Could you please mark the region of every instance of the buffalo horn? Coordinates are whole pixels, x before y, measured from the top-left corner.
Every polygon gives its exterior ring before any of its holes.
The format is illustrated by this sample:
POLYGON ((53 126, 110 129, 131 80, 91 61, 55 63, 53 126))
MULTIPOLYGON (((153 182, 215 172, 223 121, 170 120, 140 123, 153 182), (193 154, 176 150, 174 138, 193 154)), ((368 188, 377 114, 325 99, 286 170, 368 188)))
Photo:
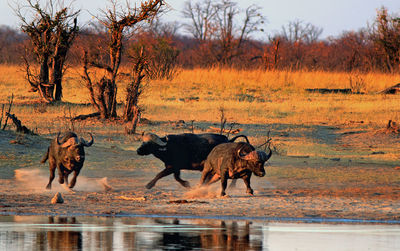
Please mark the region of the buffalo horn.
POLYGON ((238 154, 239 155, 241 159, 246 160, 252 160, 256 161, 265 162, 271 157, 272 153, 271 149, 268 154, 263 151, 251 151, 250 153, 246 154, 242 154, 241 151, 243 149, 239 149, 238 154))
MULTIPOLYGON (((68 147, 72 145, 77 145, 79 143, 77 138, 76 137, 72 137, 70 138, 65 142, 62 144, 61 145, 62 148, 64 148, 68 147)), ((59 142, 58 140, 58 136, 57 138, 57 142, 59 142)))
POLYGON ((252 151, 249 153, 244 155, 240 153, 240 149, 239 151, 239 155, 241 159, 246 160, 253 160, 257 161, 258 159, 258 155, 257 151, 252 151))
POLYGON ((163 147, 167 145, 167 143, 162 141, 160 137, 159 138, 156 134, 150 133, 145 133, 143 136, 143 142, 152 142, 158 145, 163 147))
POLYGON ((265 162, 271 157, 272 153, 271 149, 269 149, 269 151, 268 155, 263 151, 257 151, 258 155, 259 158, 261 162, 265 162))
POLYGON ((91 133, 87 133, 91 136, 91 140, 88 142, 87 142, 82 138, 80 138, 80 143, 84 146, 89 147, 93 144, 94 140, 93 135, 91 133))

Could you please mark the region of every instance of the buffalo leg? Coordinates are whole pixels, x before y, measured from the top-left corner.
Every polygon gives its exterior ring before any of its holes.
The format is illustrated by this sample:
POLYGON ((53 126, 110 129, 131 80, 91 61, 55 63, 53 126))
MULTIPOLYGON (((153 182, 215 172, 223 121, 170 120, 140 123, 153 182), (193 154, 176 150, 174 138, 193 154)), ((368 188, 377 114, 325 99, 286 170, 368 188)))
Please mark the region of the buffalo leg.
POLYGON ((68 186, 69 184, 68 178, 69 174, 65 174, 64 177, 65 184, 68 186))
POLYGON ((46 189, 50 190, 51 188, 51 184, 55 177, 55 173, 56 165, 54 161, 55 160, 50 159, 49 162, 49 168, 50 172, 49 181, 46 187, 46 189))
MULTIPOLYGON (((73 188, 74 187, 76 183, 77 178, 78 174, 79 176, 80 170, 75 170, 73 176, 73 177, 69 186, 69 188, 73 188)), ((68 179, 68 176, 66 176, 66 179, 68 179)))
POLYGON ((221 174, 221 197, 226 196, 225 190, 226 190, 228 178, 229 176, 228 172, 227 171, 222 173, 221 174))
POLYGON ((246 193, 251 194, 249 195, 253 195, 254 192, 250 185, 250 180, 251 176, 249 175, 244 177, 243 178, 244 182, 247 188, 246 193))
POLYGON ((64 178, 64 174, 62 168, 63 170, 62 166, 58 166, 58 173, 59 177, 58 180, 60 184, 64 184, 65 179, 64 178))
POLYGON ((206 182, 207 185, 210 185, 216 182, 220 179, 220 175, 216 174, 215 174, 211 177, 209 176, 206 182))
POLYGON ((160 179, 164 177, 173 173, 173 169, 171 168, 165 168, 164 170, 157 174, 155 178, 146 185, 146 188, 149 189, 150 189, 155 186, 156 182, 160 179))
POLYGON ((174 177, 176 180, 177 181, 183 186, 187 188, 189 188, 190 187, 189 182, 181 179, 180 176, 180 170, 178 170, 174 172, 174 177))
POLYGON ((203 185, 208 184, 209 179, 210 181, 211 172, 207 167, 207 169, 205 168, 202 173, 202 175, 200 179, 200 186, 203 185))

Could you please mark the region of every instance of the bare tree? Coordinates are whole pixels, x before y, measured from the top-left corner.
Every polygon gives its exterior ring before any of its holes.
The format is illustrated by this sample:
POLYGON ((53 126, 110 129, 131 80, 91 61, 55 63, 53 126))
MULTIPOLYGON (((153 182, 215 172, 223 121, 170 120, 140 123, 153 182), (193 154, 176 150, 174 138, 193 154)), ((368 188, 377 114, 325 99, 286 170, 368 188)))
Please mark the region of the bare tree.
POLYGON ((377 16, 374 24, 372 27, 371 36, 376 45, 377 49, 381 51, 386 62, 386 67, 389 72, 394 72, 394 66, 398 68, 395 70, 400 70, 400 17, 392 16, 389 15, 386 8, 382 7, 377 13, 377 16))
POLYGON ((103 12, 103 17, 98 19, 100 23, 104 26, 107 31, 109 41, 108 46, 108 56, 107 60, 102 60, 92 55, 88 55, 87 50, 84 55, 83 78, 90 93, 92 103, 97 109, 102 119, 117 118, 116 105, 117 107, 117 87, 116 83, 119 71, 123 49, 123 42, 126 30, 137 26, 144 21, 149 21, 155 17, 159 12, 164 2, 163 0, 152 0, 141 3, 141 7, 131 7, 128 1, 125 6, 119 5, 118 1, 110 0, 111 7, 103 12), (98 80, 94 80, 90 71, 92 67, 104 70, 105 74, 98 80))
POLYGON ((244 42, 249 40, 251 34, 257 31, 263 30, 259 28, 264 22, 264 18, 259 11, 259 7, 255 5, 251 5, 243 11, 237 5, 237 3, 229 0, 222 0, 214 4, 209 0, 202 3, 191 4, 191 2, 186 2, 183 13, 184 17, 191 19, 191 23, 187 28, 201 45, 208 47, 208 50, 202 50, 208 54, 203 57, 213 57, 220 65, 228 65, 232 63, 232 59, 241 55, 244 42), (242 16, 244 17, 241 23, 237 20, 242 16))
POLYGON ((71 7, 65 7, 62 1, 49 0, 45 6, 41 5, 39 0, 26 0, 26 6, 17 5, 14 10, 16 14, 22 22, 21 30, 29 36, 34 55, 35 60, 40 66, 38 72, 30 68, 32 64, 26 54, 25 58, 26 72, 27 79, 32 88, 32 91, 39 92, 40 97, 46 102, 61 101, 62 93, 62 78, 64 70, 64 66, 68 51, 79 29, 77 25, 77 18, 79 11, 71 11, 71 7))
MULTIPOLYGON (((309 55, 313 51, 308 48, 312 45, 317 43, 319 37, 322 33, 323 29, 315 26, 309 23, 305 23, 299 20, 289 22, 286 26, 282 26, 282 31, 278 34, 282 39, 282 43, 284 42, 287 46, 286 45, 287 60, 290 64, 289 69, 299 69, 305 66, 305 60, 309 55)), ((311 65, 312 66, 316 64, 313 58, 311 65)))
POLYGON ((194 38, 200 41, 205 41, 209 39, 211 35, 211 30, 217 10, 210 0, 201 1, 193 3, 189 0, 184 3, 184 8, 182 12, 184 18, 187 18, 191 20, 191 24, 185 24, 184 26, 188 32, 192 34, 194 38))
POLYGON ((269 44, 265 45, 264 48, 264 52, 262 57, 264 65, 264 67, 263 67, 265 70, 276 69, 278 68, 278 64, 280 47, 282 38, 279 36, 268 36, 269 44))
POLYGON ((146 58, 143 47, 139 51, 136 55, 133 55, 134 65, 132 68, 131 79, 126 89, 127 93, 126 98, 124 109, 124 121, 129 122, 125 130, 127 134, 134 134, 136 131, 137 124, 140 119, 141 114, 141 110, 138 104, 139 98, 142 91, 142 81, 145 76, 144 71, 146 64, 146 58))
POLYGON ((308 44, 315 42, 318 40, 323 31, 323 29, 316 26, 310 23, 304 23, 303 21, 299 20, 293 20, 295 21, 290 21, 287 25, 282 27, 282 31, 281 35, 289 42, 294 43, 299 43, 300 42, 308 44))

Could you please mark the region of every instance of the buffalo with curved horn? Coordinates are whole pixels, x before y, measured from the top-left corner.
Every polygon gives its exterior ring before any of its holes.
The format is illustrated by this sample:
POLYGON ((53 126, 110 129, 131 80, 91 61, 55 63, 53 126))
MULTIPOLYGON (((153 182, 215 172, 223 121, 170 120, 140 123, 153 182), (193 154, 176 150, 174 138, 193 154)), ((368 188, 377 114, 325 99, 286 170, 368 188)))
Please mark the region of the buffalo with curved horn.
POLYGON ((214 147, 220 144, 234 141, 239 138, 243 137, 248 142, 247 136, 241 135, 237 136, 229 140, 226 136, 218 134, 207 133, 205 134, 197 134, 187 133, 175 135, 168 135, 164 137, 160 137, 152 133, 145 133, 143 136, 143 143, 137 150, 138 155, 148 155, 152 154, 163 162, 166 168, 159 173, 158 173, 154 179, 149 182, 145 187, 149 189, 153 187, 159 179, 171 174, 174 174, 175 179, 184 187, 189 187, 189 183, 187 181, 180 179, 180 170, 195 170, 202 171, 205 159, 214 147))
POLYGON ((253 172, 257 176, 261 177, 265 176, 265 172, 264 165, 266 161, 268 161, 272 154, 270 148, 268 154, 263 151, 256 151, 252 145, 242 142, 236 143, 227 143, 218 145, 211 151, 206 160, 200 181, 200 185, 208 185, 221 179, 221 184, 222 188, 221 192, 221 196, 226 196, 225 192, 228 179, 234 179, 242 178, 247 188, 246 193, 253 195, 253 190, 250 185, 250 179, 253 172))
POLYGON ((55 176, 55 169, 59 170, 58 171, 59 179, 59 183, 68 185, 68 177, 70 173, 74 172, 74 174, 70 184, 69 183, 69 188, 73 188, 75 186, 77 178, 83 165, 85 158, 85 154, 84 147, 89 147, 93 144, 94 140, 92 135, 90 132, 91 140, 88 142, 83 139, 84 138, 80 138, 73 132, 67 132, 60 140, 60 133, 58 133, 57 137, 52 140, 47 152, 41 161, 41 163, 45 163, 48 159, 49 161, 50 177, 46 189, 51 189, 51 184, 55 176))

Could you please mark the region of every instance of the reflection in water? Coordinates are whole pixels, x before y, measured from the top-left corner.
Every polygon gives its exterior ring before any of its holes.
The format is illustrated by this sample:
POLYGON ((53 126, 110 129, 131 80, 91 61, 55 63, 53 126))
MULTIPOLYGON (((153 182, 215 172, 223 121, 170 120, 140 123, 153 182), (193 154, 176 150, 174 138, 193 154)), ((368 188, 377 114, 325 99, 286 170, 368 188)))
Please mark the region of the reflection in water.
POLYGON ((375 250, 400 250, 400 225, 342 225, 278 223, 220 220, 169 219, 165 218, 118 218, 96 217, 55 217, 33 216, 0 216, 0 250, 126 250, 270 250, 367 250, 371 248, 375 250))
POLYGON ((161 219, 133 218, 93 218, 26 216, 16 216, 14 217, 0 217, 0 250, 120 250, 187 250, 202 249, 211 250, 215 249, 224 250, 262 250, 261 241, 254 240, 250 242, 250 222, 220 221, 211 222, 206 220, 197 221, 193 220, 161 219))
MULTIPOLYGON (((47 240, 48 245, 50 250, 82 250, 82 232, 78 231, 69 231, 51 230, 46 232, 47 240)), ((59 217, 57 218, 53 217, 49 217, 48 224, 55 224, 62 225, 66 226, 70 224, 77 224, 76 219, 73 217, 69 219, 65 217, 59 217)), ((45 238, 39 238, 43 236, 43 233, 39 232, 37 234, 37 246, 42 245, 47 242, 45 238)), ((44 247, 39 250, 47 250, 44 247)))

